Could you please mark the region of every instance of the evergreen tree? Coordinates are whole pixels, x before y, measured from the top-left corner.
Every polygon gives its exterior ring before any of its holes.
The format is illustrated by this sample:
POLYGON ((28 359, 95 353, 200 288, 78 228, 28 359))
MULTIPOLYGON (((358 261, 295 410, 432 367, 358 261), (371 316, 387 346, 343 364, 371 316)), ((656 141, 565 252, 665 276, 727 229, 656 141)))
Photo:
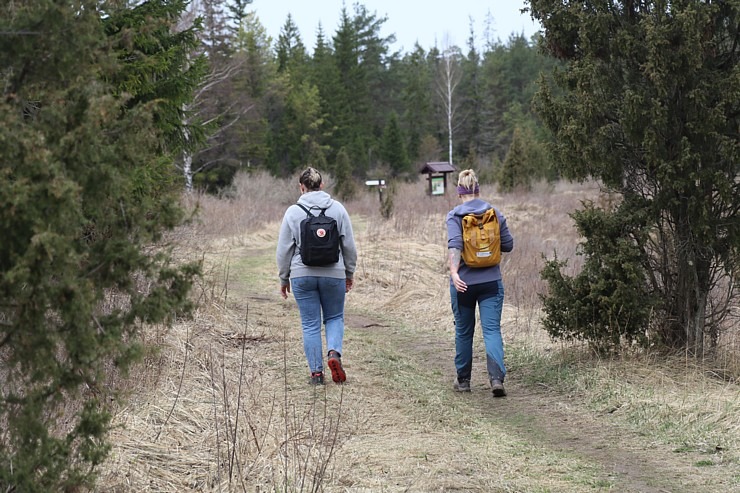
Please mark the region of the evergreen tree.
POLYGON ((384 161, 390 168, 393 177, 404 175, 408 176, 411 170, 410 165, 406 151, 406 144, 400 126, 398 117, 395 112, 391 112, 388 122, 384 130, 382 144, 382 157, 384 161))
POLYGON ((113 10, 104 20, 105 31, 116 50, 121 69, 109 75, 108 81, 114 84, 121 93, 128 94, 127 107, 131 108, 143 104, 152 104, 157 125, 164 132, 163 151, 170 152, 176 149, 195 149, 203 143, 206 131, 199 120, 190 118, 187 108, 193 94, 207 71, 206 57, 194 56, 199 45, 201 24, 198 19, 182 30, 175 28, 188 4, 187 0, 152 0, 132 7, 113 10))
POLYGON ((532 99, 541 73, 551 71, 556 62, 538 53, 535 43, 530 43, 522 34, 510 35, 506 44, 498 43, 489 46, 483 57, 481 68, 480 133, 478 139, 481 152, 502 160, 513 139, 513 131, 517 127, 530 129, 538 140, 545 140, 545 135, 538 117, 532 111, 532 99), (510 118, 516 115, 516 121, 510 118), (507 121, 506 113, 510 114, 507 121))
POLYGON ((461 95, 461 114, 465 115, 458 133, 457 146, 457 152, 463 159, 470 154, 479 155, 482 150, 482 127, 484 103, 482 93, 482 79, 480 71, 481 61, 480 55, 475 46, 475 34, 471 20, 470 33, 467 44, 468 50, 467 56, 461 59, 461 66, 462 76, 459 90, 461 95))
POLYGON ((179 188, 173 184, 172 162, 182 130, 177 110, 185 100, 191 74, 175 61, 190 48, 190 37, 173 31, 166 37, 161 26, 170 25, 184 9, 184 1, 126 7, 97 0, 55 2, 29 0, 25 2, 4 2, 0 8, 0 64, 3 68, 0 103, 0 253, 0 331, 3 391, 0 395, 0 484, 3 490, 28 492, 73 491, 92 485, 96 469, 110 449, 105 437, 110 427, 109 399, 116 397, 108 387, 111 370, 124 371, 139 354, 136 333, 143 324, 163 322, 188 308, 187 294, 196 269, 192 266, 174 266, 165 248, 145 248, 161 240, 163 231, 180 223, 182 214, 177 205, 179 188), (122 20, 146 10, 146 22, 133 27, 110 28, 129 24, 122 20), (128 58, 121 57, 122 49, 135 47, 128 58), (171 76, 170 81, 160 81, 152 73, 171 76))
POLYGON ((241 81, 240 90, 245 90, 249 96, 255 99, 259 99, 263 97, 267 89, 270 80, 274 77, 275 69, 271 54, 272 46, 272 39, 268 36, 264 27, 255 13, 250 11, 243 20, 236 42, 236 56, 243 61, 244 67, 240 74, 241 81))
POLYGON ((572 216, 580 234, 585 236, 592 230, 599 230, 598 241, 589 240, 582 245, 582 253, 586 258, 579 276, 569 277, 561 272, 568 263, 554 259, 546 262, 541 274, 548 284, 548 295, 542 296, 544 316, 543 326, 552 337, 559 339, 588 341, 595 349, 606 352, 618 350, 623 343, 646 342, 645 329, 650 320, 651 310, 651 294, 647 288, 645 271, 640 267, 640 250, 635 242, 625 238, 625 234, 646 238, 642 225, 629 216, 598 208, 592 203, 586 202, 583 209, 575 212, 572 216))
POLYGON ((326 112, 333 116, 336 128, 332 142, 332 146, 338 149, 344 147, 355 164, 355 170, 360 176, 368 168, 367 157, 367 143, 362 135, 361 122, 366 119, 367 89, 362 77, 362 72, 359 65, 359 47, 358 38, 354 24, 345 7, 342 7, 339 27, 333 37, 334 55, 335 64, 337 68, 339 85, 331 100, 333 102, 326 112))
MULTIPOLYGON (((613 265, 632 272, 626 279, 633 293, 649 292, 641 302, 652 301, 658 338, 673 346, 682 346, 700 355, 706 349, 705 338, 716 343, 728 312, 727 301, 736 296, 737 268, 740 261, 740 143, 737 135, 740 124, 740 80, 737 76, 740 57, 740 4, 736 2, 701 2, 685 0, 666 2, 624 2, 618 6, 584 1, 531 0, 532 13, 544 26, 543 47, 568 64, 555 75, 559 92, 545 84, 538 99, 539 112, 556 137, 553 147, 560 171, 572 179, 598 178, 610 190, 621 194, 622 201, 617 209, 605 211, 606 216, 585 214, 580 226, 589 258, 602 267, 613 265), (606 246, 616 241, 633 247, 618 262, 611 261, 615 250, 606 246), (616 215, 621 228, 609 228, 616 215)), ((607 301, 627 313, 641 313, 640 300, 613 295, 607 301)), ((599 275, 585 286, 619 274, 608 267, 582 274, 599 275)), ((648 330, 644 319, 628 321, 648 330)))
POLYGON ((426 59, 427 61, 426 66, 430 83, 429 91, 432 96, 431 101, 432 106, 431 111, 431 135, 437 144, 445 143, 447 158, 449 158, 449 144, 447 124, 448 123, 447 114, 444 103, 444 99, 439 96, 439 76, 442 71, 442 55, 437 47, 433 47, 427 52, 426 59))
POLYGON ((286 72, 290 73, 292 79, 298 83, 302 82, 304 73, 308 62, 308 56, 299 31, 290 14, 288 14, 286 21, 282 28, 276 45, 277 69, 279 73, 286 72))
POLYGON ((510 192, 518 188, 527 190, 531 189, 531 182, 532 174, 521 130, 515 129, 511 145, 504 160, 499 179, 499 184, 502 191, 510 192))
POLYGON ((390 67, 396 59, 396 54, 389 54, 389 45, 395 41, 395 35, 384 36, 381 32, 388 17, 378 17, 377 12, 371 12, 361 4, 355 4, 355 13, 353 21, 357 42, 361 79, 364 85, 367 100, 362 102, 366 107, 359 106, 366 113, 358 113, 363 120, 358 123, 365 124, 363 129, 371 141, 380 135, 385 125, 388 113, 392 110, 394 106, 392 98, 396 90, 391 77, 390 67))
POLYGON ((355 4, 355 16, 351 17, 343 7, 339 26, 333 38, 334 54, 336 66, 339 73, 339 87, 333 99, 333 106, 337 111, 326 111, 336 116, 336 131, 333 143, 334 148, 346 147, 355 165, 355 173, 362 176, 380 155, 379 142, 388 109, 390 108, 388 91, 386 85, 388 44, 394 40, 392 36, 382 37, 380 33, 383 24, 386 20, 368 12, 364 6, 355 4))
POLYGON ((337 129, 337 122, 339 118, 337 112, 338 108, 335 99, 340 89, 339 74, 330 44, 326 40, 322 26, 318 25, 317 36, 309 71, 309 81, 318 88, 322 124, 319 129, 321 146, 326 149, 327 159, 336 153, 334 146, 334 134, 337 129))
POLYGON ((270 125, 270 165, 275 173, 280 175, 289 174, 306 165, 312 150, 317 146, 320 147, 320 133, 322 125, 320 103, 318 89, 307 81, 293 85, 289 75, 285 74, 275 84, 269 103, 272 113, 268 116, 270 125))
MULTIPOLYGON (((245 24, 249 16, 255 16, 254 12, 247 11, 248 6, 252 3, 253 0, 232 0, 226 3, 226 8, 228 12, 228 17, 230 21, 231 38, 234 39, 241 40, 240 34, 245 28, 245 24)), ((245 48, 239 43, 236 48, 240 49, 245 48)))
POLYGON ((333 168, 333 174, 335 182, 335 193, 342 201, 351 200, 356 195, 357 189, 352 174, 352 168, 349 156, 345 149, 343 148, 337 153, 336 162, 333 168))
POLYGON ((422 139, 431 133, 433 120, 431 94, 432 83, 424 49, 417 43, 412 52, 403 57, 401 74, 402 80, 402 91, 400 99, 404 110, 402 118, 403 126, 408 137, 408 155, 412 161, 424 159, 421 152, 422 139))
POLYGON ((201 16, 203 27, 200 39, 204 52, 210 64, 218 66, 226 63, 232 50, 230 40, 232 37, 233 29, 229 24, 229 18, 226 13, 223 4, 222 0, 199 0, 200 9, 195 13, 201 16))
POLYGON ((265 166, 270 152, 268 139, 269 131, 268 118, 269 104, 267 95, 276 72, 275 64, 272 55, 272 41, 254 12, 250 12, 243 20, 242 27, 235 42, 236 51, 234 57, 242 64, 242 68, 234 77, 233 87, 248 101, 247 111, 240 121, 235 133, 240 141, 237 157, 242 166, 265 166))

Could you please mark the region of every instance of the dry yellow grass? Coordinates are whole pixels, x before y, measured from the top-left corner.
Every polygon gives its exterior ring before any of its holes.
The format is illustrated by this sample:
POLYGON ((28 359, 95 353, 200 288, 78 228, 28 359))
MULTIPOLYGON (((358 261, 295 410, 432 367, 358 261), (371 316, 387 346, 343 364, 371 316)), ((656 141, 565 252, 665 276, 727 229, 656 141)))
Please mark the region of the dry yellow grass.
POLYGON ((552 343, 538 325, 541 253, 574 259, 577 238, 567 213, 598 192, 594 186, 560 185, 515 195, 484 194, 504 210, 516 240, 515 251, 504 259, 506 294, 503 325, 510 366, 508 399, 492 400, 483 374, 482 347, 478 335, 472 394, 462 396, 451 391, 454 334, 445 269, 444 215, 456 201, 424 195, 422 184, 403 184, 396 198, 394 215, 387 221, 379 217, 377 194, 371 191, 346 204, 353 217, 360 254, 355 289, 348 295, 344 360, 349 380, 344 386, 309 387, 295 301, 280 299, 274 254, 279 222, 286 207, 298 197, 292 183, 259 175, 241 178, 232 199, 201 198, 200 222, 176 233, 182 258, 203 258, 206 276, 194 293, 200 304, 192 320, 183 320, 168 329, 154 327, 146 336, 158 347, 124 384, 131 397, 116 412, 112 454, 102 471, 99 491, 351 491, 414 491, 541 492, 622 491, 722 492, 740 488, 738 412, 738 384, 717 379, 694 361, 666 363, 643 353, 602 361, 581 348, 552 343))

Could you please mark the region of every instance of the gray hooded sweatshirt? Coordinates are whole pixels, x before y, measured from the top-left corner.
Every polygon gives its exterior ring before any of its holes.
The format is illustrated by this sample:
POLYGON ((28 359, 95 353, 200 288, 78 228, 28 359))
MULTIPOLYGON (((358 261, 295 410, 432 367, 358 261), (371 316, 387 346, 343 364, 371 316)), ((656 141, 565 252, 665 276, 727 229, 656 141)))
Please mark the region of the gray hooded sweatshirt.
POLYGON ((307 266, 302 262, 300 254, 300 224, 307 214, 297 205, 291 205, 285 212, 280 229, 276 254, 278 268, 281 285, 289 285, 289 279, 298 277, 313 276, 329 277, 343 279, 352 279, 356 268, 357 252, 353 234, 352 226, 348 213, 341 203, 332 199, 330 195, 323 191, 312 191, 301 195, 298 202, 309 209, 313 207, 312 214, 320 214, 318 208, 322 209, 326 208, 325 214, 333 218, 337 221, 340 238, 340 257, 337 263, 324 266, 307 266))

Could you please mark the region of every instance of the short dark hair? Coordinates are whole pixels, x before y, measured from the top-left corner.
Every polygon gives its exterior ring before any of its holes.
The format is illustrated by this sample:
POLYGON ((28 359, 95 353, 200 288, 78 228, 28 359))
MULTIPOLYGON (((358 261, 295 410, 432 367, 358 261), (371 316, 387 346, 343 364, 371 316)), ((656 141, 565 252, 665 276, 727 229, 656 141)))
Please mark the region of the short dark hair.
POLYGON ((301 174, 298 182, 311 191, 318 191, 322 183, 322 179, 321 175, 318 170, 312 167, 307 167, 301 174))

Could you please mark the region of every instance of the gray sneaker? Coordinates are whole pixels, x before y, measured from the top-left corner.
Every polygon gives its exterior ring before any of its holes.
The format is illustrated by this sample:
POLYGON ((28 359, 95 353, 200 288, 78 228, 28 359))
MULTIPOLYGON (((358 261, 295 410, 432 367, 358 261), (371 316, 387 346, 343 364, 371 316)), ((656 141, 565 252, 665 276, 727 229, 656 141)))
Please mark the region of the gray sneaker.
POLYGON ((492 392, 494 397, 502 397, 506 396, 506 392, 504 387, 502 381, 497 379, 493 379, 491 380, 491 384, 492 392))
POLYGON ((312 385, 323 385, 324 383, 324 376, 323 372, 312 372, 309 380, 309 384, 312 385))
POLYGON ((468 380, 460 380, 456 378, 453 384, 453 389, 457 392, 471 392, 470 381, 468 380))

